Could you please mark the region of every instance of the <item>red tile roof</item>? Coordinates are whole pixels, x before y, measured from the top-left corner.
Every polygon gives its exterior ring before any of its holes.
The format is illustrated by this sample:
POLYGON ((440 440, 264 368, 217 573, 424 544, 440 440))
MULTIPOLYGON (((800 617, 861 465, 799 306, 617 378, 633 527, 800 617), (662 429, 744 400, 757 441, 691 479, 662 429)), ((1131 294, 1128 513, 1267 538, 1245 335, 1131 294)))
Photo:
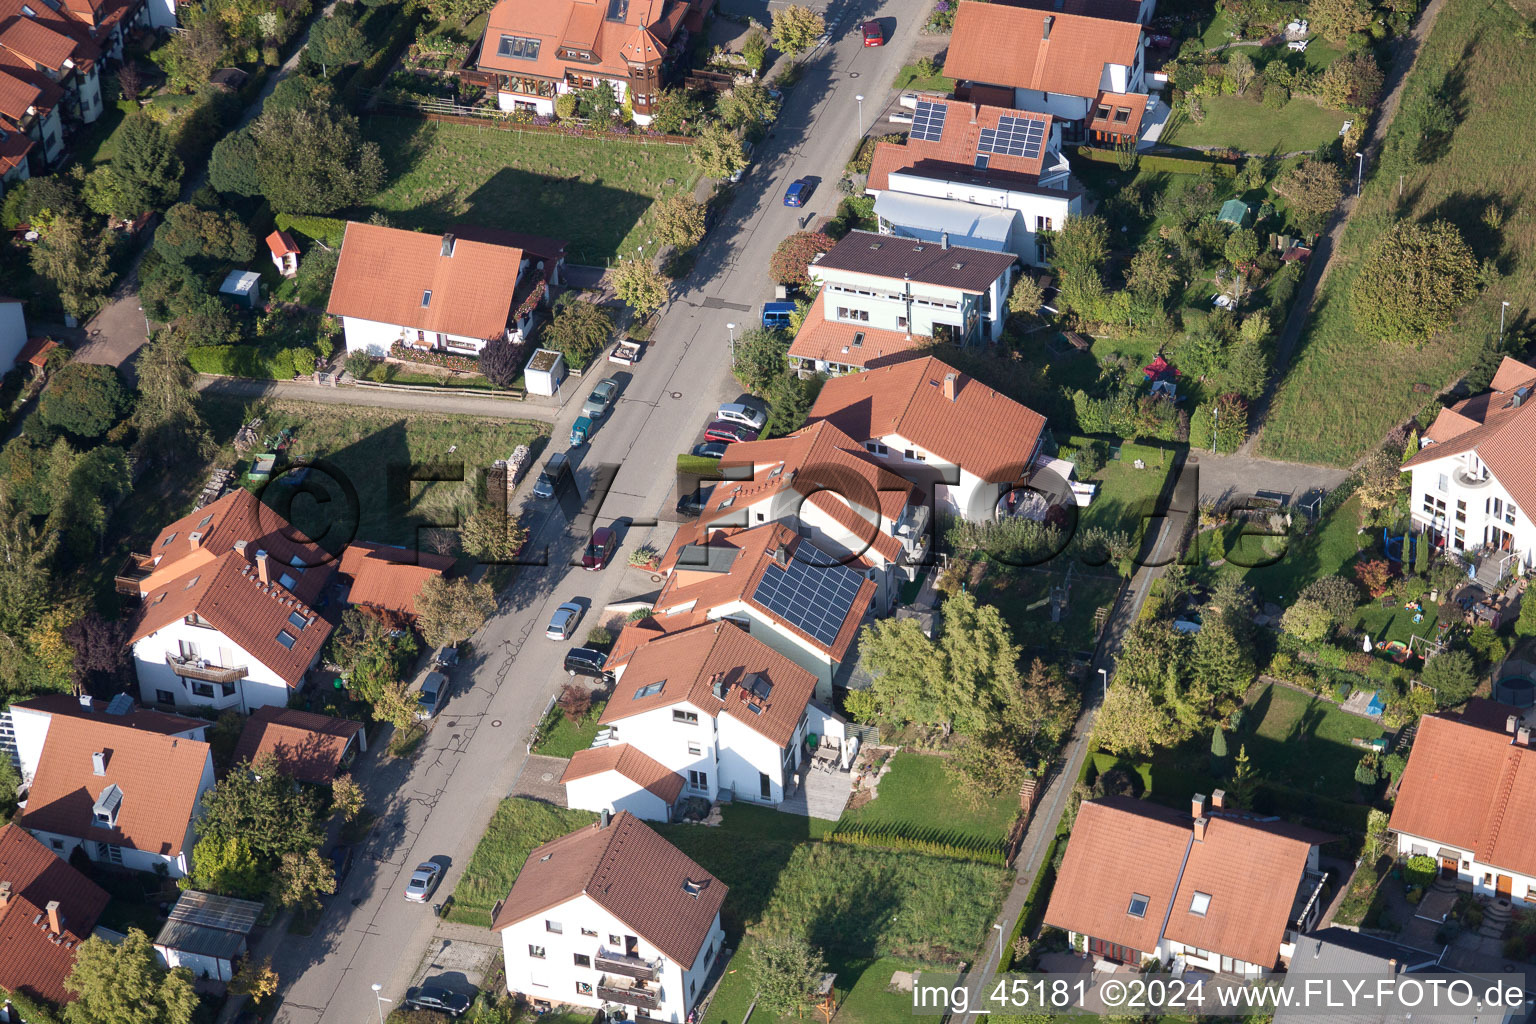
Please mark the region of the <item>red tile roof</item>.
POLYGON ((276 257, 299 253, 299 249, 291 235, 287 231, 275 230, 266 238, 266 242, 272 255, 276 257))
POLYGON ((234 752, 234 762, 254 762, 270 754, 276 756, 281 770, 298 781, 322 784, 331 782, 338 773, 343 756, 362 729, 362 723, 294 709, 268 706, 256 709, 247 721, 234 752))
POLYGON ((1203 840, 1196 843, 1190 815, 1124 797, 1083 802, 1044 919, 1047 924, 1151 953, 1161 937, 1265 967, 1274 966, 1313 845, 1333 838, 1277 823, 1256 821, 1215 812, 1208 819, 1203 840), (1211 897, 1203 916, 1190 912, 1195 892, 1211 897), (1148 904, 1140 918, 1129 913, 1133 895, 1145 897, 1148 904))
POLYGON ((1128 94, 1100 91, 1091 109, 1092 117, 1087 125, 1090 131, 1109 132, 1131 137, 1139 137, 1141 123, 1150 97, 1146 94, 1132 93, 1128 94), (1108 116, 1100 116, 1103 111, 1108 116))
POLYGON ((1518 710, 1486 701, 1473 701, 1465 715, 1446 713, 1422 717, 1389 824, 1394 831, 1471 852, 1484 865, 1536 876, 1536 750, 1514 743, 1515 737, 1478 719, 1500 720, 1518 710))
POLYGON ((1029 464, 1046 423, 1044 417, 930 356, 831 379, 825 383, 810 413, 811 421, 828 420, 850 437, 865 440, 899 436, 932 454, 989 482, 1018 481, 1029 464), (955 400, 944 398, 944 381, 949 374, 956 375, 955 400))
POLYGON ((0 173, 5 173, 16 167, 21 166, 35 144, 30 137, 19 132, 6 132, 5 138, 0 139, 0 173))
POLYGON ((352 604, 412 616, 416 615, 415 600, 426 580, 443 574, 453 567, 454 558, 369 542, 355 542, 343 550, 339 571, 342 576, 350 578, 351 585, 347 600, 352 604))
POLYGON ((656 709, 685 703, 712 717, 728 715, 782 747, 789 742, 815 691, 816 677, 731 622, 721 620, 653 639, 634 652, 600 718, 601 723, 615 722, 656 709), (746 690, 745 681, 755 673, 772 685, 767 698, 756 698, 746 690), (636 699, 637 691, 656 682, 664 683, 660 692, 636 699), (724 686, 724 699, 714 696, 715 684, 724 686))
POLYGON ((0 825, 0 882, 9 883, 10 895, 0 906, 0 989, 60 1004, 75 998, 62 985, 73 967, 79 944, 89 937, 109 899, 108 894, 16 824, 0 825), (56 944, 47 912, 48 905, 56 900, 61 933, 56 944))
MULTIPOLYGON (((776 552, 781 549, 793 560, 802 544, 811 551, 806 560, 814 564, 830 556, 815 553, 815 548, 782 523, 769 523, 749 529, 715 530, 703 543, 702 548, 713 548, 729 565, 725 571, 707 572, 679 560, 693 542, 693 533, 680 529, 659 566, 668 577, 654 605, 655 618, 665 625, 668 609, 679 609, 684 613, 708 613, 737 601, 749 605, 753 611, 837 661, 841 661, 847 654, 877 589, 873 580, 864 579, 835 638, 830 647, 753 599, 766 573, 785 571, 776 561, 776 552)), ((855 569, 866 564, 856 559, 855 569)))
POLYGON ((181 855, 205 768, 211 764, 208 743, 90 719, 59 717, 51 722, 25 810, 17 821, 28 829, 94 840, 163 856, 181 855), (92 806, 110 785, 117 785, 123 794, 115 828, 95 825, 92 806), (92 753, 106 753, 104 775, 94 775, 92 753))
POLYGON ((811 361, 824 361, 830 364, 867 369, 910 358, 928 344, 928 340, 902 332, 828 320, 825 315, 825 303, 831 301, 829 292, 812 302, 800 329, 788 349, 789 358, 811 361))
POLYGON ((1429 442, 1402 464, 1405 470, 1472 450, 1521 508, 1536 509, 1536 459, 1529 441, 1536 427, 1536 368, 1506 355, 1488 391, 1468 398, 1442 411, 1423 437, 1429 442))
POLYGON ((18 354, 15 361, 19 365, 24 363, 40 367, 45 366, 47 354, 59 346, 56 341, 46 338, 30 338, 18 354))
POLYGON ((1137 21, 1141 5, 1140 0, 1007 0, 1012 6, 1026 7, 1048 13, 1065 13, 1071 15, 1131 22, 1137 21))
POLYGON ((507 330, 524 253, 520 248, 456 237, 450 257, 442 255, 446 237, 349 221, 327 311, 334 314, 435 333, 442 333, 483 340, 502 335, 507 330), (432 293, 425 307, 422 302, 426 292, 432 293))
POLYGON ((726 886, 628 812, 619 812, 605 828, 598 823, 538 847, 529 856, 492 924, 497 931, 549 910, 583 894, 634 930, 635 934, 679 964, 692 967, 710 933, 728 891, 726 886))
POLYGON ((103 721, 119 727, 153 732, 169 736, 206 728, 211 724, 208 720, 181 716, 135 706, 121 714, 107 714, 108 702, 85 697, 79 698, 63 694, 46 694, 15 703, 14 707, 65 717, 103 721), (83 701, 91 701, 87 707, 83 701))
POLYGON ((603 747, 582 749, 573 754, 560 780, 562 784, 611 771, 617 773, 662 799, 669 807, 677 801, 685 782, 683 777, 626 742, 603 747))
POLYGON ((609 0, 502 0, 492 8, 481 47, 480 69, 515 76, 527 75, 563 80, 568 73, 592 77, 628 78, 630 62, 641 63, 659 61, 690 11, 690 4, 681 0, 628 0, 622 19, 608 20, 609 0), (538 57, 531 59, 500 55, 499 45, 502 35, 539 40, 538 57), (562 46, 590 54, 595 62, 561 57, 562 46))
POLYGON ((64 69, 64 62, 73 56, 77 41, 66 34, 44 25, 38 21, 25 16, 14 18, 0 30, 0 46, 58 73, 64 69))
POLYGON ((918 101, 932 103, 945 109, 940 137, 934 141, 909 136, 905 144, 881 143, 877 146, 867 181, 868 188, 881 191, 888 187, 888 174, 905 169, 913 173, 940 177, 957 174, 984 179, 1035 178, 1040 174, 1048 153, 1053 120, 1050 115, 996 106, 920 94, 918 101), (1000 119, 1006 117, 1039 123, 1043 133, 1040 152, 1030 157, 988 152, 986 168, 976 167, 982 130, 996 130, 1000 119))
POLYGON ((1098 94, 1105 64, 1134 65, 1142 30, 1137 23, 1088 17, 966 0, 959 0, 944 73, 948 78, 1091 98, 1098 94), (1049 18, 1052 27, 1047 39, 1045 27, 1049 18))
POLYGON ((28 108, 38 104, 41 97, 41 89, 33 83, 0 70, 0 113, 18 125, 28 114, 28 108))

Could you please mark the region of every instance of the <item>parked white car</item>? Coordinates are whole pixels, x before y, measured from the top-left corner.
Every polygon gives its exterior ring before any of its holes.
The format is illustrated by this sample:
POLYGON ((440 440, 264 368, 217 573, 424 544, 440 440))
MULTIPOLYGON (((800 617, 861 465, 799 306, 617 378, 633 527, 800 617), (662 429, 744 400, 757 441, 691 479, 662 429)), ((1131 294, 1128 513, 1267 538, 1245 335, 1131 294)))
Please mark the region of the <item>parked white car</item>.
POLYGON ((719 406, 715 419, 743 425, 754 431, 760 431, 766 421, 766 415, 762 412, 740 403, 730 403, 719 406))
POLYGON ((574 602, 567 602, 560 605, 555 611, 546 630, 546 637, 551 640, 562 641, 569 639, 572 635, 583 614, 582 606, 574 602))

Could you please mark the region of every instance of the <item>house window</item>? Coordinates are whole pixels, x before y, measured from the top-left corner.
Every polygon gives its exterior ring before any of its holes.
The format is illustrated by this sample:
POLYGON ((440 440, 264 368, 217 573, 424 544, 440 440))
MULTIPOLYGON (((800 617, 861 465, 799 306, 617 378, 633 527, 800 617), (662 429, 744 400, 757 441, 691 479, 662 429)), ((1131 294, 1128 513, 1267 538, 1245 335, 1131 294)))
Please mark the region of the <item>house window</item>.
POLYGON ((573 955, 573 959, 575 966, 585 968, 591 968, 592 964, 591 959, 589 955, 577 953, 573 955))
POLYGON ((867 310, 863 310, 847 307, 837 307, 837 315, 838 319, 842 320, 864 322, 868 322, 869 318, 869 314, 867 310))
POLYGON ((1465 547, 1465 534, 1464 529, 1457 526, 1454 530, 1454 546, 1459 549, 1465 547))
POLYGON ((908 327, 908 318, 905 316, 898 316, 897 323, 898 328, 905 329, 908 327))
POLYGON ((888 455, 889 451, 885 444, 873 440, 864 442, 866 449, 872 453, 882 456, 888 455))
POLYGON ((1138 918, 1144 918, 1149 904, 1149 897, 1139 894, 1133 894, 1127 911, 1129 915, 1138 918))
POLYGON ((547 932, 557 934, 563 934, 563 926, 560 922, 546 919, 545 924, 547 932))
POLYGON ((672 714, 673 722, 692 725, 698 723, 698 716, 695 712, 680 710, 673 710, 672 714))
POLYGON ((309 623, 309 619, 297 612, 291 613, 288 621, 291 625, 300 630, 305 629, 309 623))
POLYGON ((1448 491, 1449 479, 1448 475, 1443 473, 1438 475, 1438 490, 1443 491, 1448 491))
POLYGON ((610 934, 608 938, 608 945, 616 947, 622 947, 622 940, 620 936, 612 934, 610 934))
POLYGON ((423 291, 421 303, 421 308, 429 308, 432 296, 432 292, 430 289, 423 291))
POLYGON ((904 460, 910 462, 916 462, 921 463, 926 462, 926 456, 914 449, 908 449, 904 451, 904 460))
POLYGON ((1514 525, 1516 521, 1516 506, 1513 504, 1506 504, 1505 511, 1505 522, 1510 525, 1514 525))
POLYGON ((540 40, 532 38, 505 35, 501 35, 497 51, 498 56, 529 60, 537 60, 540 47, 540 40))
POLYGON ((647 684, 636 690, 632 699, 641 699, 661 693, 665 684, 665 680, 647 684))
POLYGON ((1195 891, 1192 897, 1190 907, 1190 912, 1199 916, 1205 916, 1211 901, 1211 895, 1203 892, 1195 891))
POLYGON ((690 787, 697 790, 708 790, 708 780, 707 773, 693 770, 690 770, 688 774, 689 782, 690 787))
POLYGON ((1108 105, 1099 105, 1097 109, 1096 118, 1099 120, 1106 120, 1110 117, 1111 109, 1108 105))
POLYGON ((1117 107, 1114 116, 1114 122, 1117 124, 1124 124, 1128 123, 1131 111, 1126 107, 1117 107))
MULTIPOLYGON (((861 331, 855 333, 852 340, 852 347, 857 348, 862 346, 864 339, 865 333, 861 331)), ((864 315, 864 319, 867 320, 867 313, 864 315)))
POLYGON ((205 682, 193 682, 191 685, 193 694, 198 697, 211 698, 215 698, 215 693, 212 684, 205 682))
POLYGON ((598 933, 594 930, 581 927, 580 932, 583 937, 597 937, 598 933))
POLYGON ((692 743, 687 744, 688 752, 691 756, 702 756, 702 748, 700 744, 692 743))
POLYGON ((579 995, 590 996, 593 994, 593 986, 590 982, 577 981, 575 984, 576 991, 579 995))
POLYGON ((1444 500, 1435 498, 1427 491, 1424 496, 1423 511, 1428 515, 1432 517, 1443 517, 1446 510, 1446 505, 1444 500))
POLYGON ((1051 217, 1036 216, 1036 232, 1053 230, 1051 217))
POLYGON ((1456 503, 1456 512, 1455 517, 1457 522, 1466 522, 1466 516, 1467 506, 1465 500, 1458 500, 1456 503))
POLYGON ((530 944, 528 948, 528 954, 531 958, 542 959, 546 959, 546 950, 544 946, 530 944))
POLYGON ((287 649, 292 649, 296 642, 296 637, 285 629, 280 631, 277 635, 276 639, 281 645, 287 649))
POLYGON ((65 845, 62 839, 53 838, 50 841, 52 849, 56 851, 62 851, 65 845))
POLYGON ((175 705, 175 695, 173 691, 156 689, 156 702, 162 704, 175 705))

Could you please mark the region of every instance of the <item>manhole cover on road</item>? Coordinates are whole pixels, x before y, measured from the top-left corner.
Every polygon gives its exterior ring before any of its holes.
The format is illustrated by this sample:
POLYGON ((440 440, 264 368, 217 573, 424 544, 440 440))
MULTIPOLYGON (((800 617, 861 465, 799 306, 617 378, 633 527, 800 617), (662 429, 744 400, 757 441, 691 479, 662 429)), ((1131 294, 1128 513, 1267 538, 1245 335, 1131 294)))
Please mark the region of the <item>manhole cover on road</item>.
POLYGON ((847 76, 851 79, 856 79, 860 77, 860 72, 850 72, 847 76))
POLYGON ((502 725, 501 720, 491 720, 490 724, 492 728, 498 728, 502 725))
POLYGON ((452 728, 457 726, 457 721, 448 721, 446 724, 447 727, 452 728))
POLYGON ((672 399, 679 400, 683 397, 683 393, 679 391, 674 391, 669 393, 672 399))
POLYGON ((553 774, 550 772, 545 772, 541 774, 541 781, 548 783, 553 781, 553 774))

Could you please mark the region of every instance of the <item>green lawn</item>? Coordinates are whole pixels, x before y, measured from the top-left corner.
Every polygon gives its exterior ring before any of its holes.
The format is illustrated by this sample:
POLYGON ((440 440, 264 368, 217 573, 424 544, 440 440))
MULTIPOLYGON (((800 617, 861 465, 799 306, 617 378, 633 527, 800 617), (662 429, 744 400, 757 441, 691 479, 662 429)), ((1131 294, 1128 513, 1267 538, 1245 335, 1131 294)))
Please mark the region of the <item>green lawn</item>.
POLYGON ((460 222, 566 239, 571 262, 600 265, 615 255, 630 253, 651 239, 647 215, 654 201, 670 193, 689 190, 697 176, 688 147, 579 138, 553 133, 521 132, 375 115, 364 120, 364 135, 379 144, 389 169, 385 188, 365 207, 385 213, 399 227, 441 232, 460 222))
POLYGON ((1299 790, 1326 793, 1337 797, 1352 784, 1354 768, 1364 751, 1350 742, 1355 738, 1372 739, 1382 736, 1382 728, 1373 721, 1343 712, 1335 704, 1287 687, 1269 686, 1257 692, 1247 713, 1259 716, 1258 725, 1246 739, 1250 756, 1264 780, 1283 784, 1299 790))
POLYGON ((1363 550, 1379 539, 1379 533, 1359 533, 1359 500, 1351 498, 1319 522, 1307 536, 1291 538, 1281 558, 1270 566, 1253 564, 1265 560, 1261 538, 1249 536, 1233 543, 1227 554, 1229 562, 1224 571, 1244 572, 1245 581, 1256 590, 1261 599, 1286 606, 1311 582, 1321 577, 1338 574, 1363 550), (1245 569, 1241 562, 1253 567, 1245 569))
POLYGON ((606 701, 595 702, 586 716, 578 722, 573 722, 557 709, 557 717, 553 726, 534 748, 534 753, 552 757, 569 758, 576 752, 590 747, 599 727, 598 722, 606 701))
POLYGON ((1417 623, 1413 621, 1416 611, 1405 607, 1404 599, 1398 598, 1388 607, 1383 607, 1379 600, 1373 600, 1361 608, 1355 625, 1367 632, 1377 644, 1390 639, 1408 643, 1413 635, 1424 637, 1434 636, 1439 614, 1439 606, 1429 602, 1427 596, 1419 600, 1422 606, 1422 620, 1417 623))
POLYGON ((1342 124, 1350 115, 1323 107, 1308 97, 1293 98, 1280 111, 1272 110, 1245 96, 1200 96, 1205 115, 1203 122, 1196 124, 1187 117, 1181 117, 1174 131, 1163 135, 1160 142, 1187 147, 1226 147, 1263 155, 1312 150, 1336 137, 1342 124))
POLYGON ((543 844, 597 820, 597 815, 589 811, 558 808, 540 801, 513 797, 503 800, 477 846, 463 875, 454 891, 446 916, 449 920, 489 927, 494 904, 507 896, 531 850, 543 844))
POLYGON ((1111 532, 1124 532, 1142 540, 1157 521, 1147 518, 1152 514, 1172 468, 1174 453, 1166 449, 1125 442, 1120 447, 1120 459, 1109 461, 1088 479, 1101 485, 1090 506, 1080 512, 1078 529, 1101 528, 1111 532), (1142 461, 1143 468, 1135 468, 1136 460, 1142 461))
POLYGON ((955 80, 939 74, 928 76, 921 75, 916 64, 907 64, 900 69, 892 84, 893 90, 931 91, 947 94, 954 90, 955 80))
MULTIPOLYGON (((1070 580, 1067 607, 1059 623, 1052 623, 1049 600, 1055 588, 1068 583, 1065 567, 1052 566, 1011 568, 993 565, 978 587, 978 599, 996 606, 1012 630, 1016 640, 1027 646, 1066 646, 1075 650, 1091 649, 1097 641, 1096 617, 1099 608, 1112 604, 1122 583, 1112 567, 1087 568, 1076 564, 1070 580)), ((1067 553, 1058 561, 1067 562, 1075 557, 1067 553)))
MULTIPOLYGON (((912 995, 887 991, 893 972, 922 970, 921 962, 896 957, 864 958, 842 958, 834 951, 827 951, 828 970, 836 974, 834 985, 839 1004, 832 1024, 892 1024, 911 1016, 912 995)), ((748 967, 752 939, 748 938, 734 956, 707 1012, 701 1018, 701 1024, 741 1024, 755 993, 748 967)), ((792 1016, 778 1017, 760 1008, 751 1017, 753 1024, 786 1024, 802 1020, 792 1016)), ((822 1021, 820 1014, 810 1014, 804 1020, 822 1021)))
POLYGON ((1434 391, 1459 378, 1485 340, 1497 335, 1501 301, 1508 301, 1510 321, 1523 325, 1536 301, 1536 264, 1524 257, 1536 247, 1536 220, 1526 214, 1536 202, 1536 178, 1529 173, 1533 154, 1524 127, 1536 121, 1536 95, 1520 81, 1532 55, 1522 19, 1506 5, 1473 5, 1450 5, 1437 20, 1405 90, 1403 110, 1433 86, 1440 70, 1450 70, 1450 99, 1432 99, 1434 105, 1450 104, 1457 114, 1454 131, 1444 149, 1418 154, 1401 115, 1392 127, 1380 163, 1368 167, 1365 190, 1301 340, 1300 350, 1273 404, 1261 438, 1261 453, 1277 458, 1347 464, 1379 441, 1393 426, 1433 404, 1430 395, 1413 390, 1421 382, 1434 391), (1349 289, 1367 246, 1399 219, 1445 218, 1457 225, 1478 259, 1487 261, 1497 270, 1491 287, 1471 299, 1454 329, 1418 347, 1384 343, 1355 334, 1349 310, 1349 289))
MULTIPOLYGON (((261 490, 263 500, 285 514, 298 527, 329 550, 354 538, 409 546, 419 542, 420 527, 453 522, 458 510, 468 507, 471 479, 498 458, 505 458, 519 443, 538 447, 548 433, 547 425, 524 421, 264 400, 252 401, 204 396, 199 403, 214 437, 228 444, 240 424, 256 416, 263 417, 263 435, 291 426, 296 432, 289 458, 322 460, 328 468, 300 486, 286 486, 280 476, 261 490), (411 465, 462 465, 464 480, 407 483, 397 499, 390 498, 390 474, 405 475, 411 465)), ((221 459, 227 465, 238 457, 228 448, 221 459)), ((249 469, 249 458, 239 455, 239 470, 249 469)), ((163 521, 163 515, 145 524, 146 530, 163 521)))
POLYGON ((894 756, 889 773, 880 781, 876 799, 858 809, 845 812, 837 827, 854 827, 912 835, 922 834, 962 845, 996 845, 1000 847, 1019 812, 1017 795, 1009 794, 992 798, 972 797, 946 772, 943 757, 904 751, 894 756))

